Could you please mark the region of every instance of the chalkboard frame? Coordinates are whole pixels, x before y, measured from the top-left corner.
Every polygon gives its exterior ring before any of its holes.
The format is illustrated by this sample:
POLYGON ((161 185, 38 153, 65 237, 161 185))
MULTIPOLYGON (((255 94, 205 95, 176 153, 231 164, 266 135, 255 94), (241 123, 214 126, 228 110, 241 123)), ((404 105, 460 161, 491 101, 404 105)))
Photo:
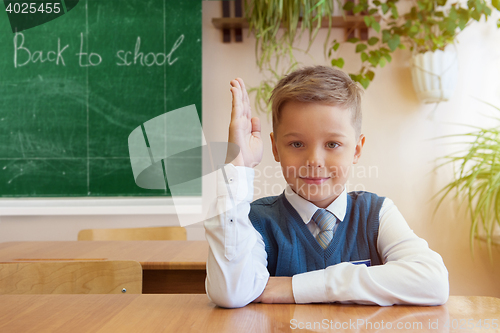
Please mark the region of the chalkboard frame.
POLYGON ((145 198, 135 197, 82 198, 48 198, 43 199, 39 198, 4 198, 0 199, 0 216, 29 216, 72 215, 82 215, 86 216, 97 215, 168 215, 201 213, 201 196, 199 197, 184 197, 180 206, 177 200, 175 207, 172 198, 166 197, 149 197, 145 198))

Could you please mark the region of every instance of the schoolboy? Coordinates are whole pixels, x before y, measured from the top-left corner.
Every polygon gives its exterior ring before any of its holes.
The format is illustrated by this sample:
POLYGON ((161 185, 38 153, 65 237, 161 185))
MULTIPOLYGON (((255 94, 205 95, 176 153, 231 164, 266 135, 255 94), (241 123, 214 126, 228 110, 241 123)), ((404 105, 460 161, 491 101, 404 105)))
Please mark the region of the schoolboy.
POLYGON ((280 163, 287 186, 282 195, 259 199, 252 203, 254 167, 261 161, 263 152, 259 118, 251 118, 250 102, 242 79, 231 80, 233 102, 228 141, 241 147, 237 158, 220 170, 218 199, 215 208, 220 215, 205 221, 206 235, 210 248, 207 266, 206 290, 210 300, 223 307, 241 307, 251 302, 290 303, 331 302, 387 305, 400 304, 435 305, 446 303, 449 292, 448 273, 440 256, 428 248, 427 243, 415 235, 391 200, 368 192, 346 192, 345 186, 350 169, 360 158, 365 139, 361 131, 361 89, 342 71, 322 66, 301 68, 281 79, 272 93, 273 130, 271 134, 272 148, 275 160, 280 163), (236 205, 231 210, 229 199, 236 205))

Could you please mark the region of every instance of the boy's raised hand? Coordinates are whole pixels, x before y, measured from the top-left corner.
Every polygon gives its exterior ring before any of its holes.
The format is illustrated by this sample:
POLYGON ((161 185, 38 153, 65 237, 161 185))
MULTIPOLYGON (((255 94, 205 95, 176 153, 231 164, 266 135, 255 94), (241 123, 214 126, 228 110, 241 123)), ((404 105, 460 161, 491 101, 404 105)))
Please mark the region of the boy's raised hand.
POLYGON ((228 141, 239 146, 240 152, 238 156, 232 161, 226 161, 227 163, 231 162, 236 166, 254 167, 261 162, 263 153, 263 145, 261 137, 261 127, 259 118, 255 117, 251 118, 251 111, 248 94, 245 88, 244 81, 240 78, 231 81, 232 105, 231 121, 229 128, 229 136, 228 141))

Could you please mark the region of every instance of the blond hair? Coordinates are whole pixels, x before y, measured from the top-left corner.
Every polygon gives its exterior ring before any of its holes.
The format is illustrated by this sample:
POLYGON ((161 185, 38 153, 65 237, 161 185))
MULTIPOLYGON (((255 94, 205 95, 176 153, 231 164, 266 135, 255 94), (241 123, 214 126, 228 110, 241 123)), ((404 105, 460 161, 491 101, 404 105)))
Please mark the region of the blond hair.
POLYGON ((273 132, 275 132, 280 120, 281 112, 284 105, 289 101, 312 102, 329 104, 347 109, 351 114, 351 122, 358 136, 361 132, 362 115, 361 108, 361 95, 363 91, 361 87, 350 78, 347 74, 340 70, 331 67, 323 66, 311 66, 299 69, 287 75, 281 79, 273 90, 270 99, 272 106, 273 132))

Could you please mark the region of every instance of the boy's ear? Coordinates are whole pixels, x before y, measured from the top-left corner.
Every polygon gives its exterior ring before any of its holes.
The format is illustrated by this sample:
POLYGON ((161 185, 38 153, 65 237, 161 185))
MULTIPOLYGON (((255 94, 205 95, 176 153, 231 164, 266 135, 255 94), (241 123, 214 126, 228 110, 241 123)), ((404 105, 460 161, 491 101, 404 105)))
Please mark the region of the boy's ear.
POLYGON ((353 162, 353 164, 359 163, 358 162, 361 155, 362 149, 364 145, 365 141, 365 136, 362 134, 360 134, 358 141, 356 145, 354 157, 353 162))
POLYGON ((274 133, 272 132, 271 131, 270 136, 272 144, 272 151, 276 162, 280 162, 279 157, 278 151, 277 149, 276 142, 274 137, 274 133))

